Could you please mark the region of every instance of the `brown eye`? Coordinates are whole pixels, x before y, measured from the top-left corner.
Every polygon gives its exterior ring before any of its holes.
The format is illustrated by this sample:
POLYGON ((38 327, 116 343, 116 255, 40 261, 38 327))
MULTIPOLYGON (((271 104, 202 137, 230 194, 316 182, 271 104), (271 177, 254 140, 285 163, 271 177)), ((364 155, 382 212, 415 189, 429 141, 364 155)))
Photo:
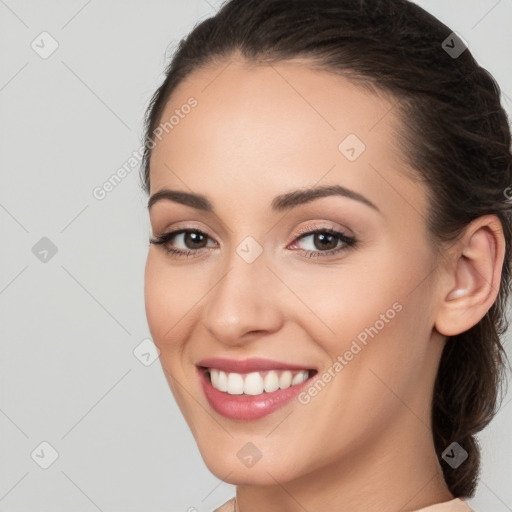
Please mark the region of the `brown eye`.
POLYGON ((340 252, 348 249, 356 245, 356 240, 346 235, 342 232, 329 228, 312 230, 303 234, 297 238, 293 245, 302 249, 307 257, 320 256, 331 256, 340 252), (310 240, 302 244, 301 242, 309 239, 310 240))
POLYGON ((190 256, 196 253, 200 253, 203 249, 207 247, 209 236, 201 231, 196 229, 181 229, 162 234, 150 240, 150 243, 163 246, 169 254, 190 256))
POLYGON ((183 240, 184 244, 187 249, 197 249, 206 246, 207 236, 200 232, 196 231, 187 231, 182 233, 184 235, 183 240))
POLYGON ((334 235, 322 233, 317 233, 313 235, 313 244, 317 249, 322 250, 327 250, 334 249, 337 247, 339 240, 334 235))

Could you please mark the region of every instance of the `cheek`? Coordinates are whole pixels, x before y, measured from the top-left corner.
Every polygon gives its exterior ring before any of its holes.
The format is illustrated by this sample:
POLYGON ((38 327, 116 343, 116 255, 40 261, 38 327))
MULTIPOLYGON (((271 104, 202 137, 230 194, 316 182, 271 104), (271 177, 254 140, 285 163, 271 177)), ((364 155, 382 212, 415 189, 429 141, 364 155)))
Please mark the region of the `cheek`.
MULTIPOLYGON (((405 348, 411 357, 416 349, 421 355, 432 328, 430 324, 431 296, 427 279, 432 263, 431 254, 426 250, 417 246, 413 258, 408 250, 381 251, 366 258, 342 267, 316 268, 302 274, 300 281, 295 278, 294 292, 309 309, 299 322, 323 348, 333 360, 351 350, 359 355, 352 359, 366 359, 371 353, 386 352, 375 356, 382 365, 390 363, 392 357, 396 363, 405 355, 405 348), (419 345, 411 346, 411 340, 417 338, 419 345), (363 349, 359 354, 357 344, 363 349), (368 351, 370 345, 375 346, 368 351)), ((289 274, 288 281, 294 278, 289 274)), ((349 352, 348 358, 353 358, 349 352)))
POLYGON ((150 249, 146 262, 144 280, 144 290, 145 310, 149 328, 154 342, 158 345, 163 333, 163 321, 165 317, 165 313, 167 300, 164 283, 165 281, 165 276, 162 277, 157 260, 150 249))
POLYGON ((148 326, 153 340, 160 352, 160 362, 166 379, 178 405, 182 411, 187 411, 187 403, 186 396, 183 396, 181 382, 185 382, 180 354, 186 335, 186 311, 191 308, 184 299, 184 294, 187 288, 183 276, 183 272, 172 268, 163 257, 151 248, 148 254, 145 268, 144 285, 145 307, 148 326))
POLYGON ((314 339, 329 343, 336 350, 340 340, 349 340, 378 322, 378 327, 382 329, 380 315, 385 315, 385 319, 394 318, 396 311, 393 307, 393 303, 400 302, 403 294, 394 274, 389 267, 384 272, 383 265, 378 269, 368 267, 363 270, 350 266, 327 269, 323 268, 313 269, 308 272, 303 272, 299 280, 290 275, 288 279, 294 282, 294 292, 305 306, 297 305, 305 313, 303 322, 308 322, 307 332, 314 328, 314 339))
POLYGON ((191 267, 172 264, 167 261, 165 254, 160 254, 156 251, 150 250, 146 263, 144 281, 145 304, 148 321, 154 328, 158 338, 162 340, 173 335, 173 330, 168 330, 182 318, 186 321, 186 317, 190 315, 194 306, 206 292, 204 281, 191 267))
POLYGON ((181 326, 180 318, 186 317, 186 310, 190 309, 187 293, 188 288, 184 279, 183 273, 171 268, 156 251, 150 250, 146 263, 144 281, 145 310, 148 324, 153 340, 161 351, 166 351, 176 344, 181 326))

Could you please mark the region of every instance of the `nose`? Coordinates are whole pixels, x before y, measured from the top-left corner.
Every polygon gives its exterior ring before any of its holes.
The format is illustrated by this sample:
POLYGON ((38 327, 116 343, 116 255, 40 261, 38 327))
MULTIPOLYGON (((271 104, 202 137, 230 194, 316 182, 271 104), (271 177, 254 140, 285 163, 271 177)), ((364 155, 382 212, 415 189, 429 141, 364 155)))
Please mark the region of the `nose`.
POLYGON ((284 322, 284 308, 280 307, 279 297, 284 295, 283 285, 271 270, 267 266, 267 261, 263 254, 254 262, 248 263, 235 253, 229 262, 229 267, 208 295, 201 314, 203 325, 211 335, 221 343, 233 346, 242 346, 253 340, 274 332, 280 329, 284 322))

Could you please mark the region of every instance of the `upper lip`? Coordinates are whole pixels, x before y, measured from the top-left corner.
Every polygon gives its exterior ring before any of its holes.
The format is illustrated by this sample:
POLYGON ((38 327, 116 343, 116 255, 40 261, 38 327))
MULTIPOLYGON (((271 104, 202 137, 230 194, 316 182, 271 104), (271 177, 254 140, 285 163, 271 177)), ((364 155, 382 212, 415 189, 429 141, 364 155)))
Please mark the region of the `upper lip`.
POLYGON ((211 357, 202 360, 197 363, 198 366, 209 368, 214 368, 226 372, 243 373, 247 373, 259 371, 284 369, 287 370, 305 370, 314 369, 308 366, 293 364, 272 360, 260 358, 254 358, 239 360, 224 358, 211 357))

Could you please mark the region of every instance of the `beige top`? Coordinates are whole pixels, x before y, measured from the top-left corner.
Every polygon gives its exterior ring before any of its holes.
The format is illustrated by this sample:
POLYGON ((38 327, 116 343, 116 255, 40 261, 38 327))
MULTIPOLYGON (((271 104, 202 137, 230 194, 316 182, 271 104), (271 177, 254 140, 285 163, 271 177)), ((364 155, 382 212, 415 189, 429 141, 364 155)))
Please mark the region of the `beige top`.
MULTIPOLYGON (((471 508, 464 501, 457 497, 456 499, 445 502, 438 504, 433 505, 414 511, 415 512, 473 512, 471 508)), ((214 510, 213 512, 235 512, 235 498, 233 498, 220 507, 214 510)))

